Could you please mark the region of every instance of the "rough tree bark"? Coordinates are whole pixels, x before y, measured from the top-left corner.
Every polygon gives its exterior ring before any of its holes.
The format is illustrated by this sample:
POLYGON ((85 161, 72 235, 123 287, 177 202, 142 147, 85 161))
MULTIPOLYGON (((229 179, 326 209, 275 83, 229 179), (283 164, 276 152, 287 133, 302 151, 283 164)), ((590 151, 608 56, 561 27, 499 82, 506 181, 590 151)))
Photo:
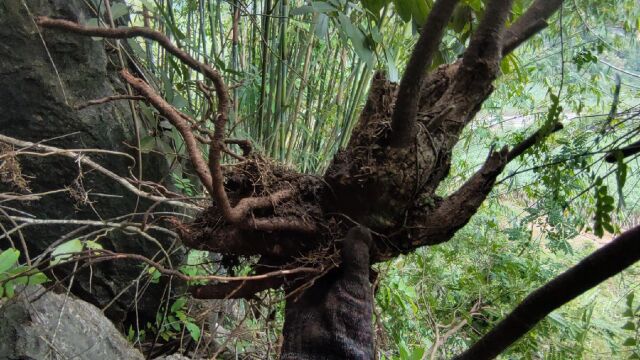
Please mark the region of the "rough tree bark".
POLYGON ((346 148, 338 152, 322 179, 297 173, 247 150, 238 165, 222 170, 220 161, 229 144, 239 143, 225 139, 229 95, 221 75, 208 65, 199 62, 172 44, 162 34, 146 28, 113 29, 85 27, 72 22, 41 17, 36 20, 41 27, 109 38, 143 37, 154 40, 194 70, 202 73, 213 84, 214 92, 204 92, 216 102, 217 112, 211 119, 215 126, 213 134, 170 106, 143 81, 124 71, 120 75, 174 125, 184 138, 192 161, 214 203, 192 223, 184 224, 174 219, 173 223, 186 246, 218 252, 230 257, 260 255, 260 260, 253 266, 256 274, 264 273, 276 266, 286 269, 312 264, 317 273, 214 283, 193 288, 194 296, 202 298, 234 298, 249 297, 262 290, 284 286, 288 294, 284 333, 283 358, 328 358, 372 358, 370 312, 369 265, 430 245, 446 242, 475 214, 507 164, 553 132, 562 128, 560 123, 548 123, 521 143, 495 151, 490 150, 485 164, 456 191, 444 199, 434 194, 439 183, 448 176, 452 151, 466 125, 470 123, 492 91, 502 58, 546 26, 546 21, 562 4, 562 0, 535 0, 525 13, 507 29, 506 24, 511 12, 512 0, 489 0, 482 20, 460 60, 426 73, 433 55, 442 39, 443 30, 457 4, 457 0, 437 0, 423 29, 400 84, 392 84, 380 73, 374 77, 366 104, 346 148), (197 148, 197 141, 210 144, 209 165, 197 148), (350 325, 336 318, 353 309, 350 325), (347 231, 356 225, 371 229, 371 238, 361 230, 347 231), (359 320, 362 326, 351 326, 359 320), (333 346, 328 352, 321 349, 333 346))

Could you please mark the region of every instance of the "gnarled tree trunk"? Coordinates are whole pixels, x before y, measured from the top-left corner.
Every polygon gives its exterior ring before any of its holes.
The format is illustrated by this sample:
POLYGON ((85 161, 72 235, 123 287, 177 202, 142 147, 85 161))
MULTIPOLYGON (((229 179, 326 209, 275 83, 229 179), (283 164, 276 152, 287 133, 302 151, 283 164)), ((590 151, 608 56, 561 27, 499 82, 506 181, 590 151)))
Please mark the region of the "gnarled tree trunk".
POLYGON ((155 40, 190 67, 206 76, 215 90, 217 113, 211 120, 215 125, 215 133, 192 127, 185 116, 169 105, 143 81, 124 71, 120 75, 174 125, 185 139, 191 161, 214 202, 193 223, 173 222, 186 246, 218 252, 228 256, 261 255, 254 267, 255 279, 229 279, 225 282, 195 287, 192 294, 202 298, 231 298, 248 297, 259 291, 284 285, 288 294, 282 355, 284 359, 345 358, 372 359, 371 294, 368 282, 370 264, 392 258, 420 247, 448 241, 476 212, 508 163, 562 126, 552 120, 522 142, 496 151, 490 150, 485 164, 456 191, 444 198, 435 195, 436 187, 448 176, 452 151, 462 131, 472 120, 493 90, 493 82, 499 74, 499 65, 504 56, 546 26, 546 21, 562 4, 562 0, 535 0, 524 14, 506 28, 512 5, 512 0, 491 0, 486 3, 485 15, 460 60, 426 73, 457 1, 437 0, 433 6, 400 84, 389 83, 382 74, 375 75, 367 102, 347 147, 338 153, 322 179, 298 173, 254 154, 245 146, 243 162, 223 171, 220 160, 228 145, 244 143, 224 138, 230 99, 224 82, 217 70, 192 58, 161 34, 145 28, 116 29, 88 28, 69 21, 38 18, 41 27, 62 29, 90 36, 121 38, 140 36, 155 40), (205 161, 198 148, 198 141, 210 144, 209 164, 205 161), (361 230, 348 231, 356 225, 371 229, 371 238, 361 230), (284 271, 273 272, 275 266, 284 271))

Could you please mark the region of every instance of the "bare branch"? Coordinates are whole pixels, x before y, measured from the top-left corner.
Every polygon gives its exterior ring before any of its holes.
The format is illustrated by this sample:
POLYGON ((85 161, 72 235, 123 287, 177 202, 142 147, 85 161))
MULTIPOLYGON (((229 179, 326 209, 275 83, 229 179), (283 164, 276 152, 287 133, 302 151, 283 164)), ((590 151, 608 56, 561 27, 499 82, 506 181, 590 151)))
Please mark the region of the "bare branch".
MULTIPOLYGON (((317 230, 315 223, 305 221, 301 219, 290 217, 278 217, 276 218, 272 218, 250 219, 245 223, 245 227, 257 230, 268 231, 292 231, 306 233, 315 233, 317 230)), ((256 200, 261 198, 252 198, 256 200)), ((248 201, 252 199, 244 199, 248 201)), ((277 193, 273 195, 274 197, 277 193)))
POLYGON ((509 29, 505 33, 502 52, 505 55, 511 52, 534 35, 548 26, 547 19, 553 15, 563 4, 563 0, 536 0, 527 10, 523 15, 519 17, 509 29))
POLYGON ((425 24, 422 28, 420 37, 413 51, 399 86, 398 94, 391 125, 392 130, 389 141, 390 145, 396 147, 401 147, 409 145, 415 133, 415 128, 420 89, 426 74, 426 69, 431 63, 433 56, 438 49, 446 26, 459 0, 438 0, 433 7, 425 24))
POLYGON ((284 284, 286 276, 273 277, 265 278, 265 279, 250 281, 233 282, 210 284, 191 288, 190 291, 195 298, 200 299, 249 299, 257 293, 269 289, 276 289, 284 284))
POLYGON ((112 101, 125 100, 146 100, 146 98, 142 96, 126 95, 115 95, 106 97, 99 99, 91 100, 83 104, 78 105, 74 108, 77 110, 81 110, 88 107, 102 104, 107 103, 112 101))
POLYGON ((186 275, 177 270, 166 268, 160 264, 144 256, 137 254, 133 254, 117 253, 101 249, 92 251, 98 256, 91 261, 102 261, 128 259, 137 260, 145 263, 157 269, 162 274, 176 277, 184 281, 219 281, 224 283, 235 282, 258 281, 276 277, 280 277, 301 274, 313 274, 320 273, 324 270, 321 268, 299 267, 298 268, 277 270, 254 275, 240 276, 204 275, 186 275))
POLYGON ((86 156, 80 153, 50 146, 20 140, 0 134, 0 142, 6 143, 25 148, 30 148, 42 152, 49 152, 74 159, 94 169, 119 183, 127 189, 138 196, 158 202, 162 202, 170 205, 197 210, 203 210, 199 206, 154 195, 148 193, 140 190, 134 186, 124 178, 103 167, 86 156))
POLYGON ((608 244, 596 251, 576 265, 532 293, 523 301, 502 321, 468 350, 456 358, 460 360, 469 359, 477 360, 492 359, 501 353, 534 327, 541 320, 553 311, 609 278, 619 273, 636 262, 640 259, 640 227, 636 227, 625 232, 608 244))

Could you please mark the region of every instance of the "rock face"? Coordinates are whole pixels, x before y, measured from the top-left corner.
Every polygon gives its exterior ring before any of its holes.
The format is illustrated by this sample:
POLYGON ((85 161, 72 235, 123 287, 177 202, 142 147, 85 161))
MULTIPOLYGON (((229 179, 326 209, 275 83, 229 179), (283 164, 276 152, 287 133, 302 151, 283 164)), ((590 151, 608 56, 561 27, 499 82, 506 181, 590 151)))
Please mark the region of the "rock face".
MULTIPOLYGON (((51 139, 47 144, 68 149, 100 149, 121 151, 134 155, 130 145, 136 144, 132 115, 127 102, 122 101, 76 110, 75 106, 90 100, 126 92, 118 77, 113 47, 104 42, 54 31, 39 31, 30 16, 40 15, 77 20, 96 17, 87 6, 92 1, 80 0, 0 0, 0 133, 23 140, 36 141, 51 139)), ((39 157, 20 156, 18 160, 31 192, 36 193, 68 188, 66 192, 53 193, 33 202, 12 202, 8 204, 41 219, 112 219, 136 212, 144 212, 149 206, 109 178, 80 168, 77 163, 59 156, 39 157)), ((154 319, 165 286, 140 282, 140 287, 130 286, 142 270, 138 262, 111 262, 93 265, 76 276, 72 290, 77 296, 102 308, 109 304, 104 312, 117 323, 133 321, 133 300, 137 301, 137 314, 144 319, 154 319)), ((142 238, 112 229, 100 234, 99 242, 105 247, 119 252, 143 254, 152 258, 159 250, 158 246, 142 238)), ((62 236, 77 227, 46 225, 23 228, 31 256, 37 255, 62 236)), ((137 172, 134 164, 128 157, 90 153, 91 158, 115 173, 124 176, 137 172)), ((168 174, 167 160, 146 155, 143 159, 143 180, 158 181, 168 174)), ((0 192, 27 192, 14 184, 0 181, 0 192)), ((159 234, 153 234, 167 248, 170 242, 159 234)), ((82 234, 89 233, 97 228, 87 228, 82 234)), ((5 227, 13 227, 12 223, 2 222, 5 227)), ((2 240, 0 247, 8 245, 2 240)))
POLYGON ((133 349, 127 341, 99 309, 92 305, 64 294, 46 293, 41 296, 43 287, 27 287, 17 297, 0 304, 0 359, 86 359, 97 360, 130 359, 135 360, 144 358, 138 350, 133 349))

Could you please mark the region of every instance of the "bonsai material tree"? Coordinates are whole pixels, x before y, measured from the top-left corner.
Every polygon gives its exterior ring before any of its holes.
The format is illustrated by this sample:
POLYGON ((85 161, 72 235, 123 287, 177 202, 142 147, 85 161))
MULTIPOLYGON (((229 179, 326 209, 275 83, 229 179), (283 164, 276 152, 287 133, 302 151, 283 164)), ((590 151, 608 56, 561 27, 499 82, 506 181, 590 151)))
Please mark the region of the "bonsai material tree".
MULTIPOLYGON (((287 301, 281 358, 286 359, 310 359, 373 358, 371 265, 428 246, 444 243, 470 221, 490 192, 507 164, 563 126, 553 117, 522 142, 502 149, 490 149, 483 165, 461 187, 445 198, 435 195, 436 188, 449 174, 453 147, 493 90, 502 58, 547 26, 547 21, 562 5, 562 0, 536 0, 507 28, 512 6, 512 0, 488 0, 484 16, 459 60, 427 72, 458 0, 437 0, 431 9, 399 84, 389 82, 382 73, 375 74, 365 106, 347 146, 338 152, 322 178, 298 173, 255 153, 247 140, 226 138, 230 100, 227 84, 216 69, 191 57, 161 33, 147 28, 92 28, 61 19, 39 17, 36 21, 41 28, 67 31, 88 36, 122 39, 140 37, 155 41, 189 67, 203 74, 208 81, 199 88, 210 101, 212 129, 175 109, 146 82, 123 69, 120 76, 177 129, 183 139, 192 165, 213 202, 191 224, 172 220, 185 246, 220 253, 227 258, 257 256, 251 277, 207 277, 218 281, 192 288, 195 298, 246 298, 267 289, 284 287, 287 301), (221 166, 224 154, 239 161, 232 166, 221 166), (243 155, 237 155, 228 148, 232 145, 240 146, 243 155), (202 145, 208 145, 208 160, 201 151, 202 145)), ((639 259, 638 229, 634 229, 529 297, 500 325, 460 358, 478 359, 495 357, 551 311, 639 259)))

